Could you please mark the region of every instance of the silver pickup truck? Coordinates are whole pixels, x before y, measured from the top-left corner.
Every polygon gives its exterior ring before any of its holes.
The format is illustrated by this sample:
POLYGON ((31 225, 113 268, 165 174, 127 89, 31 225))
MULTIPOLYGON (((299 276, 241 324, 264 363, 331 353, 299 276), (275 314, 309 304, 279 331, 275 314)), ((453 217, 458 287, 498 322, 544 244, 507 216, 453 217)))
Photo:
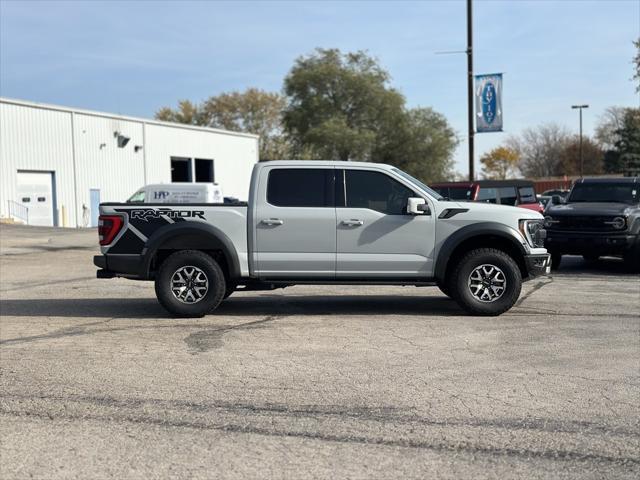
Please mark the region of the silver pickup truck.
POLYGON ((100 242, 102 255, 94 257, 98 278, 126 277, 154 281, 157 298, 166 310, 177 316, 202 316, 212 311, 235 290, 259 290, 280 288, 296 284, 346 284, 437 286, 469 313, 479 315, 498 315, 510 309, 520 296, 522 281, 550 271, 550 258, 544 247, 545 233, 542 216, 538 213, 510 206, 449 201, 413 177, 392 166, 381 164, 329 161, 275 161, 257 164, 253 170, 248 203, 222 204, 147 204, 105 203, 100 206, 100 242))

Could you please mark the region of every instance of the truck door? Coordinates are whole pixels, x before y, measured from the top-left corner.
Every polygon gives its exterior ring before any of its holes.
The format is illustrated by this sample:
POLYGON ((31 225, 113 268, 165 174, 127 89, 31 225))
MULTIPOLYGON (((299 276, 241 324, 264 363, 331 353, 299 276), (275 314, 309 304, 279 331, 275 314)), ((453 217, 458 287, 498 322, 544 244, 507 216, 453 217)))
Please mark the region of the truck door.
POLYGON ((435 239, 435 215, 411 215, 406 213, 407 200, 411 197, 424 197, 383 171, 348 169, 336 171, 336 183, 343 183, 343 193, 336 201, 337 227, 337 278, 427 278, 433 276, 433 254, 435 239))
POLYGON ((256 200, 255 230, 256 274, 263 278, 285 277, 290 278, 326 278, 331 279, 335 277, 336 245, 336 215, 334 197, 334 167, 300 167, 290 168, 275 167, 264 169, 261 173, 260 186, 256 200))

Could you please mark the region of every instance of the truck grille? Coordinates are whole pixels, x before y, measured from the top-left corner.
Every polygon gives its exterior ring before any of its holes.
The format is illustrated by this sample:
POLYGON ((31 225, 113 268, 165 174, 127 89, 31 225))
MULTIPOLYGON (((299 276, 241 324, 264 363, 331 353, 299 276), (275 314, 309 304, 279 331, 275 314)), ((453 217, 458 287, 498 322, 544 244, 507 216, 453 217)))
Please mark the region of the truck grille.
POLYGON ((548 228, 552 230, 581 231, 602 232, 608 232, 621 231, 621 229, 616 229, 612 224, 606 222, 612 222, 615 218, 619 218, 621 217, 605 216, 567 216, 565 217, 560 216, 554 217, 548 228))

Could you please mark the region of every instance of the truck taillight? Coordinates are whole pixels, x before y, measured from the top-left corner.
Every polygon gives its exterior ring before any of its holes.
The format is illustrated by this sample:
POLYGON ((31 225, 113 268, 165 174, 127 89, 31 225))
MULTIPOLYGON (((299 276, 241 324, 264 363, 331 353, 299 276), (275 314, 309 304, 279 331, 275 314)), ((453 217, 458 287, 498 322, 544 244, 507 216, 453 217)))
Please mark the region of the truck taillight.
POLYGON ((99 215, 99 224, 98 228, 99 240, 100 245, 109 245, 120 231, 124 223, 122 215, 99 215))

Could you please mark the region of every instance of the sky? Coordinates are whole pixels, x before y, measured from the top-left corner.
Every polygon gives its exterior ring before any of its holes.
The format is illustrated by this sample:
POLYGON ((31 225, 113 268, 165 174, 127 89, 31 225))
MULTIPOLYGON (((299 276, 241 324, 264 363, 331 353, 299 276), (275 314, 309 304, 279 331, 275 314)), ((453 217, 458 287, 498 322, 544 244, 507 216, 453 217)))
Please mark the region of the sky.
MULTIPOLYGON (((455 154, 456 171, 467 173, 467 128, 466 55, 437 53, 466 49, 466 4, 464 0, 430 1, 116 1, 58 1, 0 0, 0 96, 149 118, 162 106, 175 106, 179 98, 199 102, 212 95, 252 87, 281 92, 283 79, 297 57, 311 53, 316 47, 369 51, 392 76, 392 86, 403 92, 409 107, 428 106, 445 115, 459 136, 461 142, 455 154)), ((578 115, 571 104, 590 104, 584 112, 584 132, 591 135, 603 110, 610 106, 640 106, 640 95, 635 92, 632 76, 633 40, 640 38, 640 0, 474 0, 474 73, 504 72, 504 132, 476 134, 476 158, 505 141, 508 135, 548 122, 556 122, 578 133, 578 115)))

